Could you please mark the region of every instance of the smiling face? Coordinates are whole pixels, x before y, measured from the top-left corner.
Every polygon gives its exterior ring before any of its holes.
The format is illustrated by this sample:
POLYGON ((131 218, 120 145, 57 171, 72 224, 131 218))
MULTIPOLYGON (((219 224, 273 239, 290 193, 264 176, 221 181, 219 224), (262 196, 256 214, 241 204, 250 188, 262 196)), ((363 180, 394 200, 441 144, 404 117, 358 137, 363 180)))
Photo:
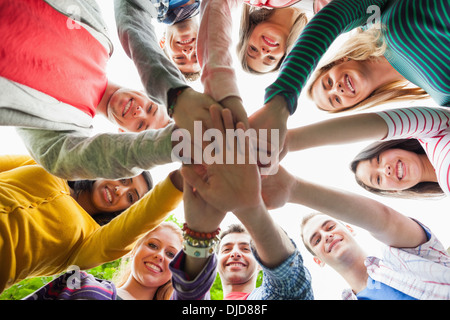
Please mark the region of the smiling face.
POLYGON ((169 281, 172 275, 168 265, 182 248, 180 236, 168 227, 161 226, 148 234, 138 247, 133 256, 132 267, 132 276, 141 286, 153 288, 159 287, 169 281))
POLYGON ((194 73, 199 72, 201 68, 198 62, 196 48, 198 29, 198 23, 196 19, 190 18, 167 27, 166 34, 166 49, 170 58, 182 73, 194 73))
POLYGON ((313 84, 311 88, 311 94, 314 101, 320 109, 328 111, 335 111, 347 109, 361 102, 370 96, 377 88, 371 78, 371 70, 368 65, 363 61, 347 60, 334 66, 319 76, 313 84))
POLYGON ((359 252, 360 249, 353 236, 347 227, 327 215, 317 214, 307 221, 303 228, 303 239, 305 243, 320 260, 334 267, 340 265, 351 265, 351 262, 354 257, 353 253, 359 252))
POLYGON ((266 73, 275 69, 286 52, 287 46, 287 40, 289 35, 284 28, 278 27, 280 26, 269 21, 265 21, 258 24, 254 29, 249 38, 246 54, 247 63, 250 68, 261 73, 266 73))
POLYGON ((356 177, 364 184, 372 188, 382 190, 405 190, 410 188, 421 182, 422 171, 423 171, 419 155, 414 152, 408 151, 401 149, 390 149, 384 151, 377 156, 367 160, 360 161, 356 168, 356 177))
POLYGON ((221 239, 221 244, 218 253, 218 259, 219 261, 218 268, 222 281, 227 284, 241 284, 246 283, 252 279, 253 277, 257 275, 258 265, 251 251, 250 244, 250 235, 243 233, 229 233, 221 239))
POLYGON ((148 192, 148 187, 147 183, 142 175, 131 178, 118 180, 106 180, 102 179, 96 180, 92 186, 92 189, 90 193, 90 203, 96 212, 114 212, 123 210, 129 207, 141 198, 148 192))
POLYGON ((124 88, 120 88, 113 93, 107 104, 107 116, 110 121, 117 124, 121 128, 126 131, 135 132, 139 132, 148 129, 158 129, 164 127, 171 121, 163 107, 160 106, 151 101, 143 92, 131 90, 124 88))

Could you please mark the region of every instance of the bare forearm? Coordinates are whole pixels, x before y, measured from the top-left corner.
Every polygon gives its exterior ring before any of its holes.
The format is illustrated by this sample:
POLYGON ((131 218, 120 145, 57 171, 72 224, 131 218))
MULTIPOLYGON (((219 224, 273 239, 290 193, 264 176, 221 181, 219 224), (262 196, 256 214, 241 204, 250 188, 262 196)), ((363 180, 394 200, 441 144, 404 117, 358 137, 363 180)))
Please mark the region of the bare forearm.
POLYGON ((368 140, 379 140, 384 138, 388 132, 388 126, 381 117, 374 113, 363 113, 355 115, 340 117, 293 129, 288 130, 287 137, 287 146, 289 151, 297 151, 320 146, 350 143, 368 140))
POLYGON ((414 247, 425 242, 424 233, 416 222, 385 205, 377 201, 360 195, 345 191, 315 184, 296 178, 296 184, 291 194, 289 202, 304 205, 335 218, 362 228, 368 231, 376 238, 380 241, 388 245, 396 247, 414 247))
POLYGON ((278 266, 284 261, 293 253, 295 249, 286 233, 274 222, 264 205, 263 205, 245 212, 240 211, 235 213, 246 228, 251 236, 259 257, 264 266, 271 268, 278 266))

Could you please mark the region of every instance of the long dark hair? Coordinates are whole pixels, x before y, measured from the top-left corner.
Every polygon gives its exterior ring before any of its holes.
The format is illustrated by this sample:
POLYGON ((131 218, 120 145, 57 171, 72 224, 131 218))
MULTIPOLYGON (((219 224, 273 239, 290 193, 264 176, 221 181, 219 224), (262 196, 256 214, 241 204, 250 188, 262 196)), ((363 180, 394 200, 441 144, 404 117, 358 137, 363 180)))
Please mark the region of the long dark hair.
MULTIPOLYGON (((68 185, 74 192, 76 198, 82 191, 86 191, 91 192, 93 184, 96 180, 79 180, 75 181, 68 181, 68 185)), ((127 209, 123 209, 125 210, 121 210, 113 212, 101 212, 91 216, 101 226, 106 224, 127 209)), ((151 174, 147 171, 143 171, 141 174, 143 177, 147 185, 149 192, 153 187, 153 182, 151 174)))
POLYGON ((355 178, 358 184, 365 189, 377 195, 408 199, 417 198, 427 199, 432 198, 440 198, 446 196, 437 182, 421 182, 408 189, 402 190, 382 190, 370 187, 364 184, 361 180, 356 177, 356 170, 358 165, 361 161, 373 159, 383 152, 390 149, 401 149, 419 154, 425 154, 425 152, 418 140, 414 139, 394 139, 396 140, 380 141, 371 144, 358 153, 350 164, 350 168, 355 175, 355 178))

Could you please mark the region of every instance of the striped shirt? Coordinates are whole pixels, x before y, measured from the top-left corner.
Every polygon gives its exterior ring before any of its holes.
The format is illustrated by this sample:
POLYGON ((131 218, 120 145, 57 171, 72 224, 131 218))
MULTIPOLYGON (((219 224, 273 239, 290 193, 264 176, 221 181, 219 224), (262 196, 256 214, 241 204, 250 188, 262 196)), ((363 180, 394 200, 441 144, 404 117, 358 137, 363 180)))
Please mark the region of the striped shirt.
POLYGON ((419 107, 407 108, 395 109, 377 112, 378 115, 383 118, 388 126, 388 133, 384 140, 401 139, 417 139, 425 151, 428 158, 435 169, 439 185, 446 195, 450 195, 450 111, 443 108, 419 107))
POLYGON ((359 26, 369 25, 376 21, 376 14, 379 7, 381 21, 383 26, 382 31, 388 46, 385 56, 388 61, 408 80, 427 91, 438 104, 450 107, 450 41, 449 22, 450 2, 446 0, 429 1, 423 0, 334 0, 315 15, 303 31, 283 63, 276 81, 266 88, 265 99, 265 104, 276 95, 283 95, 287 102, 288 108, 291 114, 295 112, 299 96, 307 81, 323 55, 338 36, 359 26))
POLYGON ((386 8, 382 15, 381 20, 384 27, 383 34, 387 45, 387 49, 384 55, 392 66, 409 81, 422 88, 441 106, 450 107, 450 1, 446 0, 433 1, 425 0, 404 0, 395 2, 386 8))

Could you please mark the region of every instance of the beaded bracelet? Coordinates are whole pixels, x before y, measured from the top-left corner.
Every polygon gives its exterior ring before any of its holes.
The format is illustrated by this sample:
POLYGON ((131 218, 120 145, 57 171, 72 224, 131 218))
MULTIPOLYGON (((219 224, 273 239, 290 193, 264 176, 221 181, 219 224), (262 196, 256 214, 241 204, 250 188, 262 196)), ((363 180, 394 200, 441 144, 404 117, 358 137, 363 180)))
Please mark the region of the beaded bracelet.
POLYGON ((198 232, 190 229, 187 225, 187 223, 184 223, 182 229, 184 233, 192 237, 197 239, 202 240, 212 239, 218 236, 221 230, 222 229, 218 228, 213 232, 208 233, 202 232, 198 232))
POLYGON ((211 239, 201 239, 193 238, 190 236, 186 234, 183 235, 184 242, 188 243, 189 245, 193 247, 204 248, 214 246, 219 242, 219 238, 217 236, 211 239))

